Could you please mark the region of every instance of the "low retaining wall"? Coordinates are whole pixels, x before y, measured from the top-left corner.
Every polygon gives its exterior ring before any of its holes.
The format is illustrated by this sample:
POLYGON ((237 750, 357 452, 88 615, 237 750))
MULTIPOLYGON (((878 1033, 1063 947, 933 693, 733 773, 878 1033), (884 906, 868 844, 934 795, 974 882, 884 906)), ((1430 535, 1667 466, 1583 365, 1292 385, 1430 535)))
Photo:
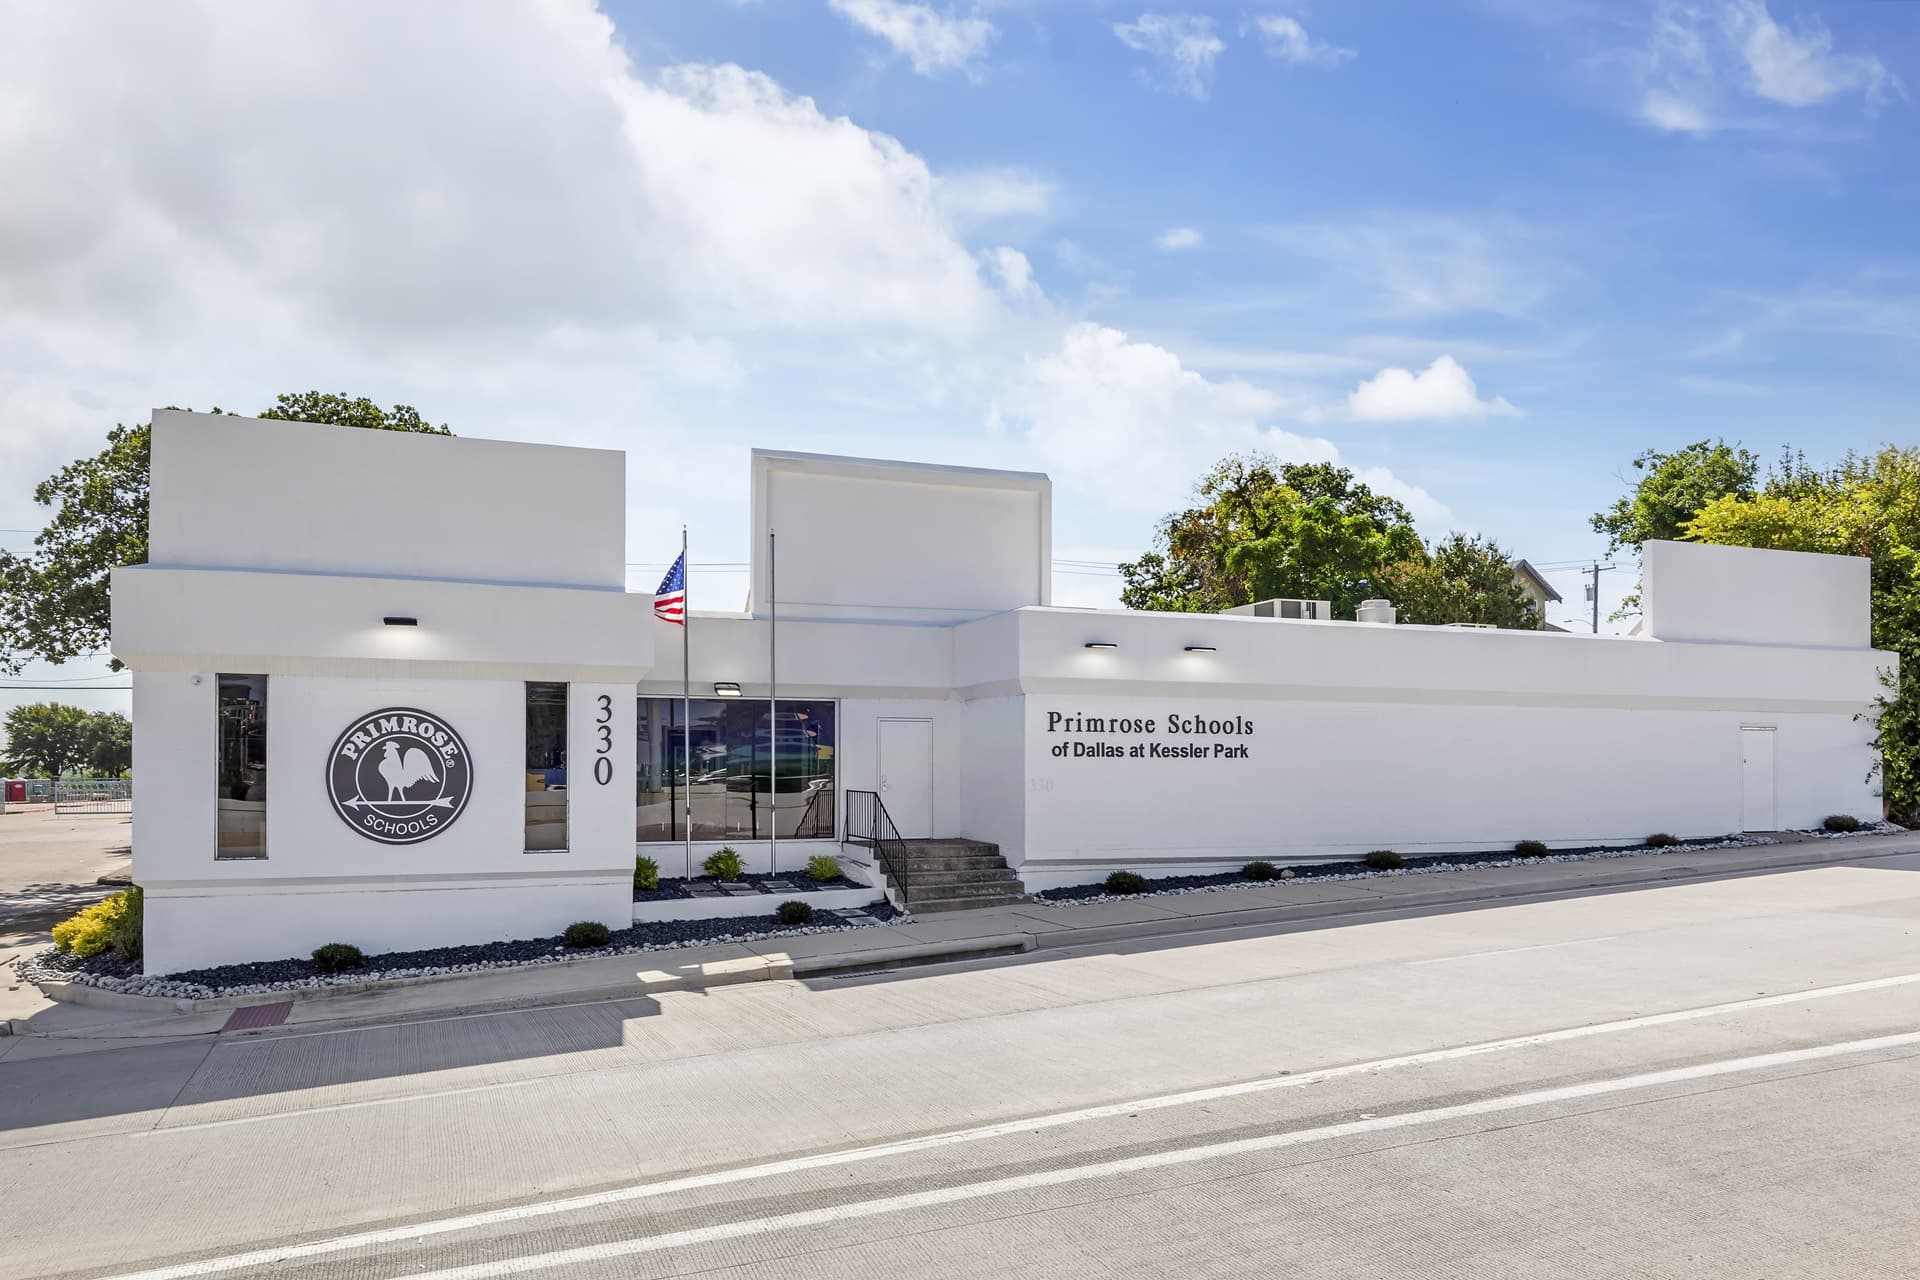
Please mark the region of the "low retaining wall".
POLYGON ((632 903, 634 924, 682 920, 737 918, 772 915, 780 903, 786 901, 804 901, 818 910, 853 910, 867 906, 884 896, 876 887, 857 888, 795 893, 791 895, 767 894, 639 901, 632 903))

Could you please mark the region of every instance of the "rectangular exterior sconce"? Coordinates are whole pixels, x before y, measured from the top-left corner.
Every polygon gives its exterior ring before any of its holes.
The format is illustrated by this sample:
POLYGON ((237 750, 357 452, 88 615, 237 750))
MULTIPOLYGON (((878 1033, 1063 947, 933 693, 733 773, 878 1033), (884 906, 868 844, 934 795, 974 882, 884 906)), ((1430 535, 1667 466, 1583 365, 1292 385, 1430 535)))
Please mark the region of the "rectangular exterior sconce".
POLYGON ((418 625, 417 618, 412 616, 390 615, 383 618, 383 625, 401 627, 414 627, 418 625))
POLYGON ((1207 645, 1188 645, 1184 647, 1184 651, 1190 653, 1200 653, 1211 654, 1217 652, 1216 646, 1207 645))
POLYGON ((1096 641, 1084 643, 1085 648, 1093 650, 1114 650, 1118 648, 1118 644, 1114 642, 1096 641))
POLYGON ((738 682, 715 682, 713 686, 714 696, 722 698, 737 698, 741 696, 741 688, 738 682))

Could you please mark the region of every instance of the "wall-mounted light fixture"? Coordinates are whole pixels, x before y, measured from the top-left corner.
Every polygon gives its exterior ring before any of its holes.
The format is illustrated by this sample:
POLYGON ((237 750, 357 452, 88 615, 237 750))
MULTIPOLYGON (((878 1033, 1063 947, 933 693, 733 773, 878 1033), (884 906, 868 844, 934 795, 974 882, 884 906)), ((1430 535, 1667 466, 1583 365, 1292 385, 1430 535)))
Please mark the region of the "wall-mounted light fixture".
POLYGON ((1188 645, 1184 647, 1184 651, 1190 653, 1200 653, 1211 654, 1217 652, 1216 647, 1209 645, 1188 645))
POLYGON ((1104 641, 1091 641, 1084 644, 1084 648, 1095 650, 1114 650, 1118 648, 1117 643, 1104 641))
POLYGON ((398 615, 390 615, 383 618, 383 625, 397 627, 414 627, 418 625, 417 617, 398 615))
POLYGON ((741 686, 736 682, 726 681, 724 682, 715 682, 713 686, 714 696, 722 698, 737 698, 741 696, 741 686))

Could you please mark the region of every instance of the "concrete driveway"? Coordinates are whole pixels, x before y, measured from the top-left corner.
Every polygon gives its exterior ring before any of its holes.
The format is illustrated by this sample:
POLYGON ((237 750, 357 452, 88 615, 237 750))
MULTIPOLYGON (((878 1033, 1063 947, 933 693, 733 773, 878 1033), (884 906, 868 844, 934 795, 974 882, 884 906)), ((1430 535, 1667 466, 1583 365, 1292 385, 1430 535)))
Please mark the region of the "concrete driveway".
POLYGON ((115 890, 96 883, 102 875, 125 875, 130 869, 131 818, 125 814, 87 815, 57 815, 50 807, 10 810, 0 816, 0 952, 43 944, 52 924, 115 890))

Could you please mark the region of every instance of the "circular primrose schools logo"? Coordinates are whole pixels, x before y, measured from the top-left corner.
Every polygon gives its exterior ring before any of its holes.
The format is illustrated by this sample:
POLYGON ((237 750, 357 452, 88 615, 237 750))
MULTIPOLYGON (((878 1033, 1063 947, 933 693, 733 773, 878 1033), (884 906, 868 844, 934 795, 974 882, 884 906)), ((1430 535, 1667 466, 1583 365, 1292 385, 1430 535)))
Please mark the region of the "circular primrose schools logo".
POLYGON ((327 781, 330 798, 338 815, 363 836, 379 842, 398 845, 417 843, 441 833, 457 819, 470 797, 472 778, 467 748, 460 736, 440 719, 414 708, 383 708, 361 718, 346 729, 335 742, 329 756, 327 781))

